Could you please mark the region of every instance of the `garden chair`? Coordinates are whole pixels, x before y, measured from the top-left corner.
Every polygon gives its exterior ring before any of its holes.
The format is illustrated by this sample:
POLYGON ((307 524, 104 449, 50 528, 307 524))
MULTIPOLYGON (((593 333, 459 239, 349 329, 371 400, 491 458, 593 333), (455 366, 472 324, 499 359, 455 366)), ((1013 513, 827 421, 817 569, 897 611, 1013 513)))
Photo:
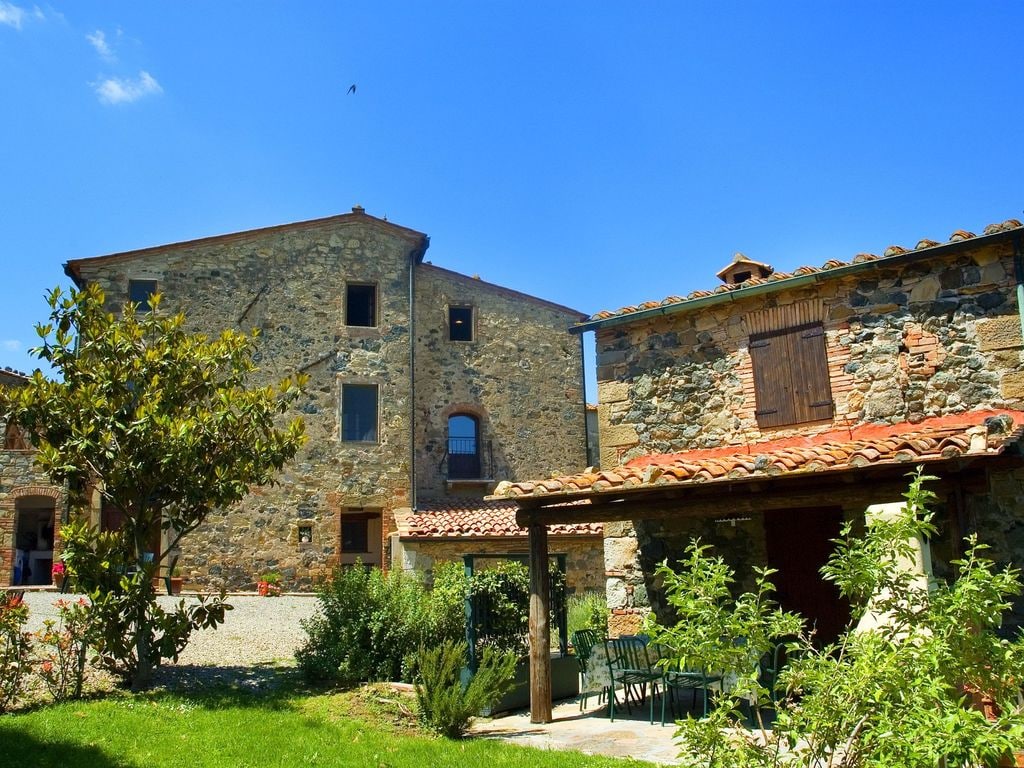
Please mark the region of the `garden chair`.
MULTIPOLYGON (((598 631, 590 629, 576 630, 572 635, 572 642, 583 683, 583 691, 580 698, 580 708, 582 712, 590 693, 586 688, 590 673, 589 665, 593 650, 600 639, 598 631)), ((606 693, 606 689, 599 694, 598 704, 602 703, 606 693)))
POLYGON ((605 641, 608 657, 609 675, 611 683, 608 696, 610 721, 614 721, 616 699, 615 690, 617 685, 622 685, 625 705, 628 713, 631 713, 629 702, 632 696, 638 704, 642 704, 646 696, 647 686, 651 688, 650 711, 649 721, 653 724, 654 700, 663 677, 662 671, 652 666, 646 642, 636 637, 622 637, 605 641))
POLYGON ((666 719, 666 699, 671 699, 672 718, 676 718, 675 705, 675 692, 689 690, 692 695, 692 701, 691 708, 696 707, 696 698, 698 690, 702 693, 703 717, 707 717, 709 706, 709 687, 714 684, 721 684, 723 679, 722 675, 711 675, 702 670, 694 670, 688 669, 682 664, 668 665, 663 668, 661 719, 661 725, 665 725, 666 719))
POLYGON ((159 569, 163 572, 159 577, 164 583, 167 595, 173 595, 171 578, 174 573, 177 562, 179 558, 179 554, 174 554, 167 563, 161 565, 159 569))

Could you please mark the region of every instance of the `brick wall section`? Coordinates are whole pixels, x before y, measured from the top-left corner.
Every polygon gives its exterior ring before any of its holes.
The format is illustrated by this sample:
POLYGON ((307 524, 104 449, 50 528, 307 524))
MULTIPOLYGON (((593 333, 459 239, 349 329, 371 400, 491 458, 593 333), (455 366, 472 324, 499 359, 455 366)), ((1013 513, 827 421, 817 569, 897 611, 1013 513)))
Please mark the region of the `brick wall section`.
MULTIPOLYGON (((351 506, 382 512, 382 563, 388 565, 390 534, 396 530, 393 510, 411 504, 411 445, 416 441, 419 491, 448 492, 436 475, 447 427, 445 409, 459 403, 476 406, 483 417, 484 437, 493 439, 502 477, 524 479, 540 471, 568 471, 585 463, 585 439, 579 341, 566 332, 577 314, 424 264, 416 269, 416 436, 411 435, 413 372, 411 368, 409 291, 411 256, 419 241, 403 230, 362 214, 334 219, 149 249, 99 261, 81 261, 81 277, 101 284, 114 311, 125 303, 129 279, 155 279, 163 296, 162 311, 183 311, 192 327, 214 334, 227 327, 259 330, 257 382, 273 381, 302 369, 310 378, 307 391, 295 410, 305 421, 309 442, 279 476, 279 486, 254 490, 239 506, 211 513, 207 524, 183 542, 180 566, 187 586, 253 588, 257 574, 272 568, 283 573, 285 589, 307 589, 340 561, 340 515, 351 506), (340 389, 345 382, 379 386, 379 441, 374 445, 339 440, 340 389), (346 281, 377 285, 379 325, 373 329, 344 325, 346 281), (478 307, 478 340, 468 343, 447 342, 447 303, 453 299, 478 307), (298 526, 312 527, 312 542, 298 542, 298 526)), ((481 497, 488 487, 470 489, 481 497)))

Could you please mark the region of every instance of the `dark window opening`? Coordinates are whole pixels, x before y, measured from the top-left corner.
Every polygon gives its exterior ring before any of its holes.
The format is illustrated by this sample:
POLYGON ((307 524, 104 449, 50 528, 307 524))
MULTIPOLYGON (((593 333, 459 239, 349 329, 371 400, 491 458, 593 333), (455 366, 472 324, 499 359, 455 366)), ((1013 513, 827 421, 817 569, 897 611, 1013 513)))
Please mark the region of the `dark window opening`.
POLYGON ((346 553, 369 553, 369 534, 368 518, 364 515, 360 515, 357 519, 342 519, 341 530, 341 552, 346 553))
POLYGON ((750 279, 752 275, 751 271, 742 271, 734 274, 732 282, 738 284, 746 281, 750 279))
POLYGON ((376 286, 364 284, 348 284, 346 292, 346 305, 345 324, 349 326, 372 327, 377 326, 376 311, 376 286))
POLYGON ((473 341, 473 308, 466 306, 449 306, 449 339, 453 341, 473 341))
POLYGON ((157 282, 154 280, 129 280, 128 293, 129 301, 138 305, 137 312, 151 312, 150 297, 157 292, 157 282))
POLYGON ((342 432, 342 441, 377 442, 378 396, 378 387, 374 385, 366 385, 344 384, 342 388, 342 405, 341 410, 342 432))
POLYGON ((312 526, 298 526, 298 534, 299 542, 304 544, 312 542, 312 526))
POLYGON ((448 418, 448 479, 475 479, 481 477, 481 469, 479 431, 479 422, 475 417, 464 414, 455 414, 448 418))
POLYGON ((749 346, 753 369, 756 400, 756 418, 760 428, 784 426, 829 419, 833 417, 833 403, 830 385, 825 337, 822 324, 816 323, 783 330, 751 336, 749 346))

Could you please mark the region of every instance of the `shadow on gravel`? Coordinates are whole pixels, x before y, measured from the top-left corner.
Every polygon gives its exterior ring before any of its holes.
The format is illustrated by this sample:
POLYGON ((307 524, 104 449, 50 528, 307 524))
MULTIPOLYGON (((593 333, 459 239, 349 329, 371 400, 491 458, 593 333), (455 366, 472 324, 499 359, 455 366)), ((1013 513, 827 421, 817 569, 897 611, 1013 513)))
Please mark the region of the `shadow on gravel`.
POLYGON ((292 694, 301 686, 302 676, 295 668, 268 664, 247 666, 237 665, 185 665, 166 665, 158 669, 154 677, 154 692, 165 692, 180 695, 198 695, 205 701, 221 696, 235 704, 250 700, 262 706, 292 694))

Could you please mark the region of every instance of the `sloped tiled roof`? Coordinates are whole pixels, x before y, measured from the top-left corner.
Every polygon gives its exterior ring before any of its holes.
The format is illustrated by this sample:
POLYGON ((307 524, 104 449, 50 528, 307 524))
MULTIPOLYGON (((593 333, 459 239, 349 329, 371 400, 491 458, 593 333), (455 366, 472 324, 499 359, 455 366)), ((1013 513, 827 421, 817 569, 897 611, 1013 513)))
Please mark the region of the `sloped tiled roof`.
POLYGON ((28 374, 8 366, 0 368, 0 383, 15 384, 22 384, 26 382, 32 377, 28 374))
MULTIPOLYGON (((517 525, 515 515, 518 508, 513 501, 469 499, 462 501, 454 499, 419 501, 416 510, 403 521, 399 521, 400 534, 403 539, 482 538, 527 537, 528 530, 517 525)), ((603 525, 599 523, 559 524, 548 526, 549 535, 599 536, 603 534, 603 525)))
MULTIPOLYGON (((869 253, 858 254, 849 262, 833 259, 826 261, 821 267, 803 266, 789 272, 774 272, 767 278, 755 276, 739 284, 723 284, 712 290, 696 290, 684 296, 670 296, 660 301, 649 301, 636 305, 625 306, 613 311, 602 310, 580 325, 588 325, 593 323, 649 310, 680 306, 693 301, 757 286, 775 283, 789 279, 836 270, 865 262, 878 261, 949 245, 978 237, 974 233, 963 230, 957 230, 951 234, 947 242, 943 243, 928 239, 922 239, 912 248, 893 245, 885 249, 882 256, 869 253)), ((994 235, 1023 227, 1018 219, 1009 219, 1001 223, 991 224, 984 228, 983 236, 994 235)))
POLYGON ((893 465, 925 463, 967 456, 998 455, 1024 435, 1024 412, 987 410, 933 418, 916 424, 904 423, 889 425, 871 424, 764 442, 636 458, 624 465, 607 471, 590 471, 536 482, 500 483, 492 496, 509 499, 586 495, 634 489, 733 481, 747 478, 789 476, 893 465))

